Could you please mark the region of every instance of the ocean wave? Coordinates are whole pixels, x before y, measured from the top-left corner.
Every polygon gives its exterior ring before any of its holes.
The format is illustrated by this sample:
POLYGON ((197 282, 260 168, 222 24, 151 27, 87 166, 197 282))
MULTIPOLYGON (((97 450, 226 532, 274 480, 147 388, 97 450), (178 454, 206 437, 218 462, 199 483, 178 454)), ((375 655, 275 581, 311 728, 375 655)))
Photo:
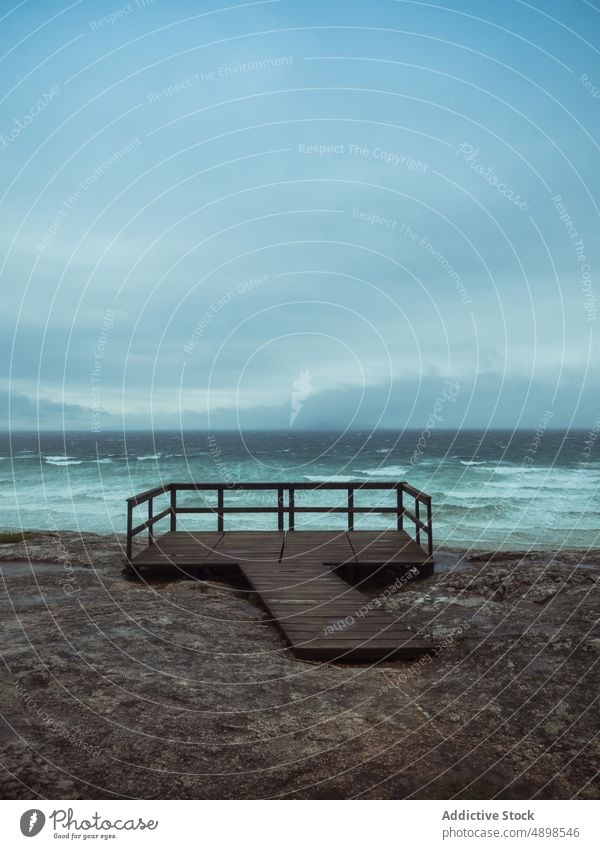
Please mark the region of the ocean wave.
POLYGON ((374 450, 374 453, 379 454, 387 454, 391 453, 392 449, 391 448, 389 449, 382 448, 374 450))
POLYGON ((44 455, 44 459, 47 461, 57 461, 76 460, 77 458, 73 456, 69 455, 44 455))
POLYGON ((478 498, 482 490, 482 488, 475 489, 473 488, 465 490, 461 489, 447 489, 446 490, 429 488, 428 492, 432 495, 433 499, 440 503, 444 503, 444 499, 452 499, 458 501, 459 503, 463 501, 472 502, 473 500, 478 498))
POLYGON ((489 470, 497 474, 506 476, 517 475, 523 475, 527 474, 529 475, 533 472, 548 472, 552 470, 548 467, 542 468, 531 466, 526 467, 521 465, 517 466, 502 466, 491 466, 489 470))
POLYGON ((138 461, 157 460, 163 455, 159 451, 159 453, 151 455, 146 455, 138 456, 137 459, 138 461))
POLYGON ((567 477, 573 477, 579 474, 579 470, 575 468, 556 465, 552 466, 518 465, 501 465, 490 467, 490 471, 503 476, 522 475, 529 477, 538 476, 543 476, 545 477, 554 476, 562 478, 567 477))
POLYGON ((489 461, 479 460, 462 460, 458 461, 463 465, 468 466, 476 466, 485 465, 489 463, 489 461))
POLYGON ((396 476, 400 476, 406 474, 406 468, 396 465, 391 465, 389 466, 384 466, 373 469, 357 470, 360 474, 373 475, 396 476))
POLYGON ((92 461, 98 464, 110 464, 113 462, 112 459, 108 458, 104 458, 94 461, 92 461))
POLYGON ((444 510, 461 512, 473 510, 489 510, 498 508, 497 502, 484 501, 480 502, 476 500, 467 503, 439 502, 437 508, 434 506, 435 512, 444 510))
MULTIPOLYGON (((516 505, 504 504, 500 507, 492 508, 483 506, 470 508, 450 509, 445 514, 442 507, 437 519, 446 522, 458 522, 468 524, 474 521, 478 524, 483 522, 491 525, 508 523, 514 525, 525 524, 525 518, 531 518, 527 510, 522 510, 516 505)), ((435 518, 435 509, 433 513, 435 518)), ((537 522, 537 513, 535 518, 537 522)))
POLYGON ((343 482, 341 483, 355 481, 355 477, 352 476, 342 475, 322 476, 314 475, 304 475, 305 479, 312 482, 343 482))
POLYGON ((538 490, 553 491, 557 490, 566 491, 572 494, 578 490, 596 490, 600 485, 600 481, 597 474, 578 477, 573 472, 558 474, 549 473, 533 474, 528 474, 521 478, 514 476, 503 480, 503 476, 495 480, 484 481, 481 488, 502 491, 525 491, 538 490))
MULTIPOLYGON (((525 488, 515 484, 486 483, 480 487, 467 489, 427 490, 434 500, 440 503, 444 503, 444 499, 451 499, 451 503, 472 503, 493 501, 495 503, 499 501, 523 501, 530 502, 533 494, 525 488)), ((538 497, 539 488, 535 488, 534 496, 538 497)), ((539 496, 542 497, 543 493, 539 491, 539 496)))
POLYGON ((80 465, 84 462, 82 460, 61 458, 63 459, 53 459, 45 458, 45 461, 47 464, 61 467, 75 465, 80 465))

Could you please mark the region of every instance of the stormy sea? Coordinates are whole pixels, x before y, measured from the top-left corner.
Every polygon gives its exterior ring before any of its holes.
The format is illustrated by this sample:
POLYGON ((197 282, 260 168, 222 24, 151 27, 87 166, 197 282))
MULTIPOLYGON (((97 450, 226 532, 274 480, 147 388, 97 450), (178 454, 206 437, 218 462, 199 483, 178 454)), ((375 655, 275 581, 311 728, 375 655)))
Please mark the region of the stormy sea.
MULTIPOLYGON (((588 548, 598 545, 600 522, 600 461, 596 452, 596 431, 486 431, 437 432, 393 431, 356 432, 289 431, 220 432, 164 431, 95 434, 87 432, 16 432, 0 435, 0 523, 3 530, 60 529, 102 533, 124 532, 126 497, 167 482, 226 482, 226 505, 274 504, 275 493, 236 491, 235 484, 258 481, 330 482, 404 480, 432 495, 435 546, 517 548, 588 548)), ((226 529, 271 528, 276 519, 269 514, 228 516, 226 529)), ((341 528, 345 520, 340 514, 300 514, 297 528, 341 528)), ((336 506, 346 495, 320 489, 300 494, 298 505, 336 506)), ((214 526, 214 517, 202 515, 180 522, 178 527, 208 529, 214 526)), ((358 493, 365 506, 390 504, 393 494, 358 493)), ((385 528, 391 517, 372 514, 362 517, 357 527, 385 528)), ((213 496, 191 493, 181 497, 181 505, 210 506, 213 496)))

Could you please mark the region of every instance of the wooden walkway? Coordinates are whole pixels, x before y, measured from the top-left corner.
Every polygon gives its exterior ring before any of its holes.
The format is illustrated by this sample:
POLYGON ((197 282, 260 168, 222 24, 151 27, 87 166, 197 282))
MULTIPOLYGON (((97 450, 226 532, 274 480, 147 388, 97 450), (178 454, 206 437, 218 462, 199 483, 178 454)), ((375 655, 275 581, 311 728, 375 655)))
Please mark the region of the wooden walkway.
POLYGON ((148 548, 131 559, 132 568, 140 573, 149 567, 174 567, 183 572, 193 568, 195 575, 200 571, 210 577, 226 576, 233 569, 242 573, 284 635, 294 655, 298 658, 327 661, 376 661, 401 658, 413 658, 435 650, 436 642, 417 634, 339 576, 348 568, 356 579, 385 567, 400 581, 430 574, 433 567, 431 557, 403 531, 342 531, 334 532, 290 531, 170 532, 156 539, 148 548))
POLYGON ((285 636, 295 656, 300 658, 327 661, 370 661, 416 657, 436 649, 434 641, 417 637, 411 629, 401 624, 388 612, 369 605, 369 599, 322 565, 302 565, 274 569, 271 563, 242 565, 242 571, 285 636))

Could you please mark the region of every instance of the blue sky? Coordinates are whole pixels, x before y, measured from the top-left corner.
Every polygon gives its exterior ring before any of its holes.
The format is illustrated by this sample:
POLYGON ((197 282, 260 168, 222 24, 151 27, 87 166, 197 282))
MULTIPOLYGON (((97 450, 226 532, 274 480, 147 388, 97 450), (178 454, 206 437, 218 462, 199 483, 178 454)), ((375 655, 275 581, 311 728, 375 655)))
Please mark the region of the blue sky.
POLYGON ((600 9, 586 1, 540 3, 300 2, 293 0, 225 5, 201 2, 42 2, 3 3, 0 24, 0 284, 2 288, 0 422, 2 427, 288 427, 294 383, 308 372, 310 385, 295 427, 422 427, 448 379, 461 389, 444 411, 444 427, 534 427, 549 409, 555 426, 591 426, 599 413, 597 324, 599 248, 600 9))

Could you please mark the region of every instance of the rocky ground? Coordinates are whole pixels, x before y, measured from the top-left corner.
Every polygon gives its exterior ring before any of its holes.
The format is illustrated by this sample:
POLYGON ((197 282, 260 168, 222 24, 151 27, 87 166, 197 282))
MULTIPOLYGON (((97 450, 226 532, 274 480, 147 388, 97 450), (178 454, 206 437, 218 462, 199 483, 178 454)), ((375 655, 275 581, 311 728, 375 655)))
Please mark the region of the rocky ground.
MULTIPOLYGON (((477 798, 598 798, 598 661, 600 657, 600 552, 562 553, 469 553, 458 567, 422 581, 409 581, 389 594, 385 605, 411 625, 440 638, 438 656, 411 662, 387 662, 376 666, 308 663, 295 660, 256 598, 242 586, 161 577, 144 583, 129 582, 123 574, 122 538, 57 533, 39 534, 0 545, 2 638, 0 760, 4 768, 0 788, 3 798, 477 798)), ((360 588, 375 598, 391 586, 395 576, 383 576, 360 588)))

